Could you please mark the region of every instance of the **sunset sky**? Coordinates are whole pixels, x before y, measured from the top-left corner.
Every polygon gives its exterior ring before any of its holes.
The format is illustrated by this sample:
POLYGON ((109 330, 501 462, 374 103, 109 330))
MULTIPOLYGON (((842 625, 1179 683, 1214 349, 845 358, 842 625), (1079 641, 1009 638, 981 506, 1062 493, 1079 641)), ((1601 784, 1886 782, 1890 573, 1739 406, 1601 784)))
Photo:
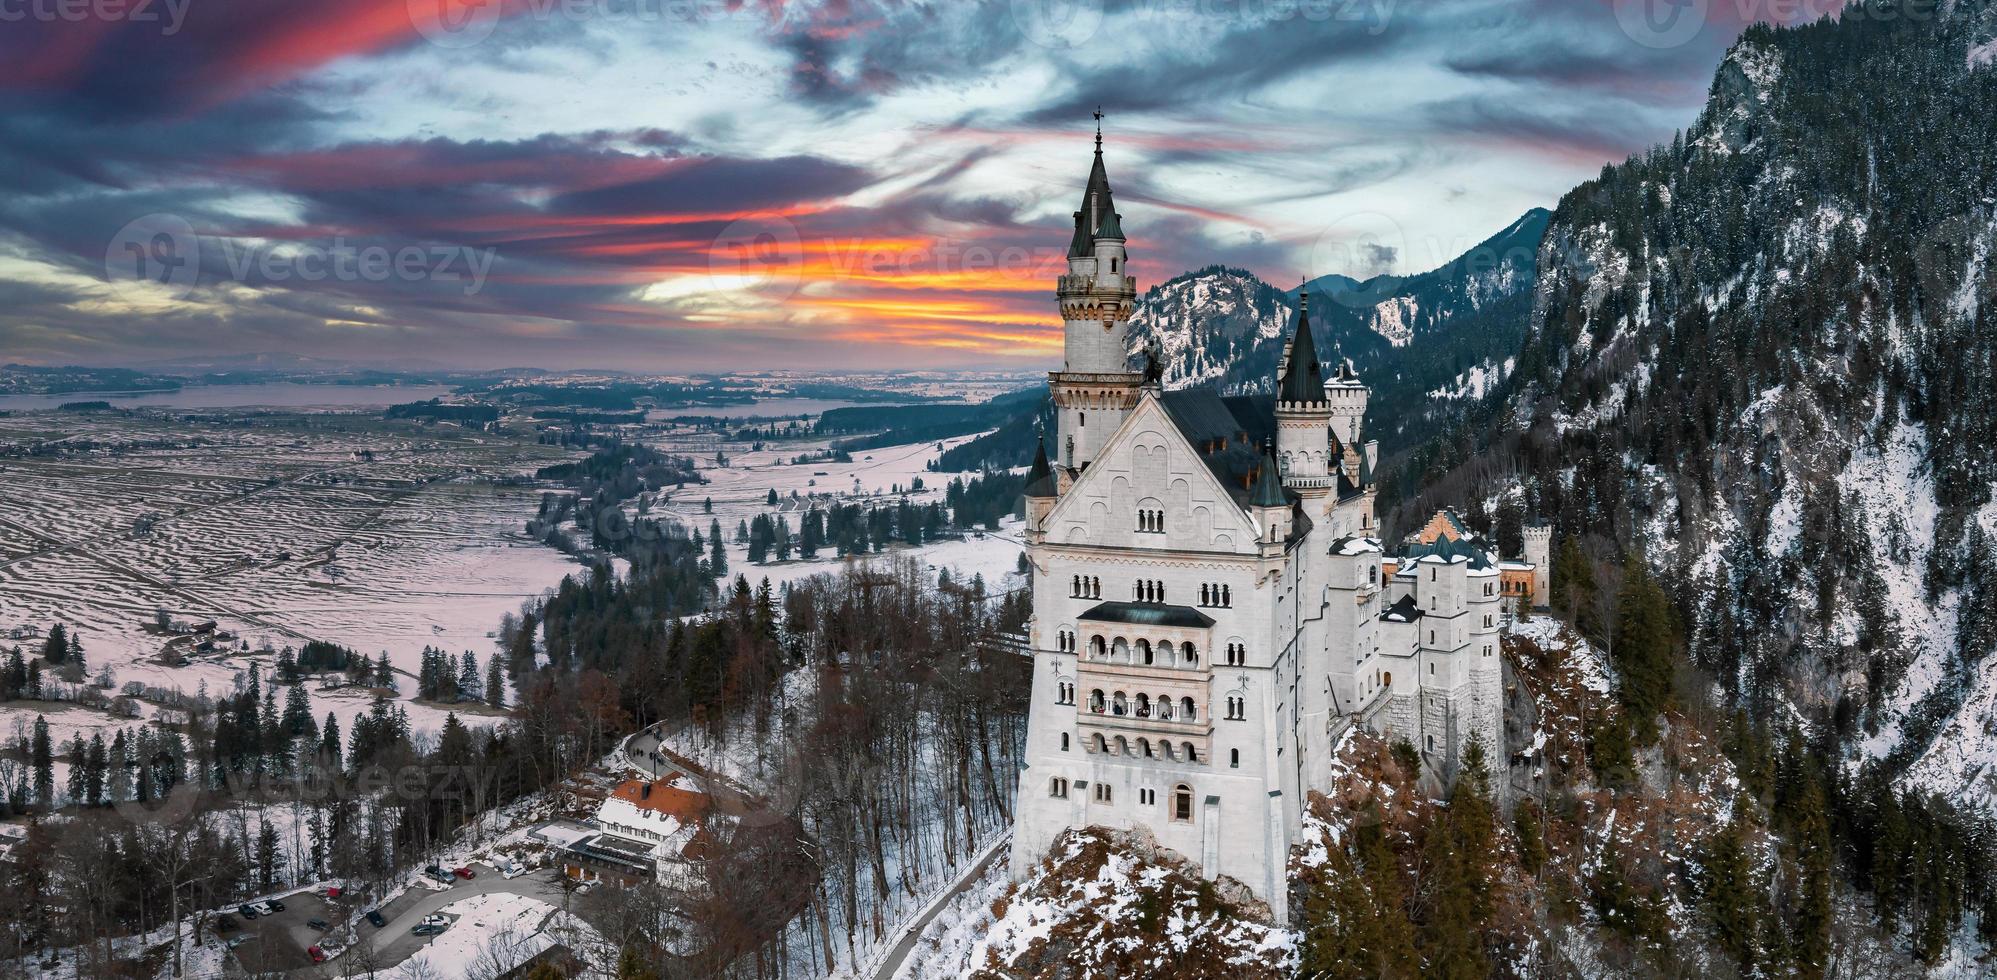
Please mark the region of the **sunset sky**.
POLYGON ((1243 266, 1283 286, 1305 274, 1415 272, 1438 264, 1615 161, 1691 122, 1719 57, 1747 20, 1815 15, 1828 4, 1745 0, 1640 0, 1072 0, 787 3, 708 0, 157 0, 94 0, 65 17, 51 0, 6 0, 0 53, 0 362, 126 364, 190 355, 284 352, 381 364, 678 370, 841 367, 1045 367, 1059 351, 1051 288, 1089 163, 1095 108, 1103 108, 1106 158, 1141 288, 1209 263, 1243 266))

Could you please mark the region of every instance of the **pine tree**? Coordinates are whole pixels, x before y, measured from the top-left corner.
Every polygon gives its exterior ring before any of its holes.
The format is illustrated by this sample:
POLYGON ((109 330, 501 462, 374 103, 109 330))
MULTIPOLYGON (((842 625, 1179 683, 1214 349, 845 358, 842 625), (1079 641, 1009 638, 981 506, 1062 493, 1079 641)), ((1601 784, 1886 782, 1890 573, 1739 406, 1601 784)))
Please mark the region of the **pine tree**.
POLYGON ((779 505, 779 501, 776 489, 772 488, 768 490, 765 501, 766 506, 774 507, 779 505))
POLYGON ((488 660, 484 687, 483 691, 486 703, 492 707, 502 709, 507 706, 507 686, 503 661, 499 653, 494 653, 488 660))
POLYGON ((256 864, 260 891, 267 892, 273 889, 277 882, 278 858, 280 853, 278 836, 274 827, 266 820, 260 818, 256 854, 256 864))
POLYGON ((1629 714, 1637 744, 1648 745, 1657 740, 1656 716, 1668 707, 1671 691, 1676 630, 1668 599, 1649 574, 1642 558, 1633 552, 1625 562, 1624 579, 1617 606, 1617 621, 1612 653, 1620 674, 1618 692, 1629 714))
POLYGON ((469 651, 463 651, 457 679, 457 695, 460 700, 482 700, 483 696, 481 675, 475 656, 469 651))
POLYGON ((43 644, 42 657, 50 665, 60 665, 67 660, 69 653, 68 635, 66 627, 58 622, 51 629, 43 644))
POLYGON ((1714 931, 1720 945, 1744 975, 1750 975, 1759 959, 1758 937, 1762 927, 1759 911, 1762 904, 1757 895, 1756 876, 1742 820, 1737 818, 1709 838, 1703 849, 1703 903, 1713 922, 1714 931))
POLYGON ((716 578, 725 578, 727 574, 727 561, 724 544, 721 537, 718 520, 710 522, 710 537, 711 553, 709 563, 709 574, 716 578))
POLYGON ((92 734, 86 756, 85 802, 92 807, 105 803, 104 795, 108 777, 109 761, 106 744, 100 731, 92 734))
POLYGON ((30 763, 34 779, 33 790, 34 802, 46 809, 53 809, 55 801, 55 785, 53 765, 53 750, 45 717, 37 714, 32 731, 30 754, 30 763))

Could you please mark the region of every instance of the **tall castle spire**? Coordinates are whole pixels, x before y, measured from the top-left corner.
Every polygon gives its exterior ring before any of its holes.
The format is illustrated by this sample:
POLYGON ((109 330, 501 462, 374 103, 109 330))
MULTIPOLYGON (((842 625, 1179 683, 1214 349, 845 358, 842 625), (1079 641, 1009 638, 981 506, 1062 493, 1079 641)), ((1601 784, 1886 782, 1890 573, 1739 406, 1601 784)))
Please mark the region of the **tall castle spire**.
POLYGON ((1135 280, 1128 275, 1126 240, 1114 203, 1105 165, 1101 127, 1102 112, 1098 108, 1093 158, 1068 250, 1068 271, 1057 280, 1057 296, 1064 325, 1064 365, 1050 380, 1058 414, 1058 442, 1065 448, 1060 462, 1064 470, 1079 470, 1091 461, 1128 410, 1136 406, 1143 375, 1130 371, 1127 337, 1129 319, 1135 302, 1135 280))
POLYGON ((1324 404, 1326 400, 1322 367, 1316 352, 1314 339, 1308 316, 1308 285, 1300 289, 1297 324, 1286 352, 1277 390, 1279 402, 1307 405, 1324 404))

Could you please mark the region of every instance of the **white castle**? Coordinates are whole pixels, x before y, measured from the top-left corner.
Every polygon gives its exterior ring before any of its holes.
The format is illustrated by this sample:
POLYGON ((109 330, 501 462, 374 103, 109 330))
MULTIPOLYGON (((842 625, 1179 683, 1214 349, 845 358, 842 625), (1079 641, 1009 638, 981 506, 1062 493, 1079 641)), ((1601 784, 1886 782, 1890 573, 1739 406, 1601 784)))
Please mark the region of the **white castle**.
POLYGON ((1398 556, 1384 555, 1374 514, 1376 443, 1360 441, 1369 391, 1345 361, 1327 378, 1316 352, 1304 301, 1277 376, 1276 398, 1224 398, 1207 389, 1161 391, 1155 370, 1129 370, 1126 336, 1136 290, 1097 135, 1095 158, 1057 294, 1065 325, 1065 363, 1049 380, 1057 415, 1057 462, 1039 453, 1028 481, 1026 539, 1033 568, 1032 691, 1010 870, 1023 877, 1068 827, 1147 828, 1160 843, 1199 865, 1204 875, 1236 878, 1285 918, 1287 858, 1300 829, 1305 792, 1329 788, 1333 746, 1353 725, 1412 742, 1436 771, 1451 775, 1468 740, 1480 739, 1500 767, 1504 732, 1499 629, 1520 600, 1544 602, 1547 537, 1543 529, 1527 529, 1528 562, 1499 563, 1446 512, 1398 556))

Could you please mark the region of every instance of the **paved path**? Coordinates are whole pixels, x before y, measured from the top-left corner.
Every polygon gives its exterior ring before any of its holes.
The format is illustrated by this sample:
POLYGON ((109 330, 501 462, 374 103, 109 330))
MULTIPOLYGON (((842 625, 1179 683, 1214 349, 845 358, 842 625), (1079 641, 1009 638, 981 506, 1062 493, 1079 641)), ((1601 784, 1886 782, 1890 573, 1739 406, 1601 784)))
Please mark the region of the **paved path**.
POLYGON ((899 971, 925 930, 952 898, 968 889, 981 879, 985 871, 997 856, 1005 850, 1003 845, 1011 840, 1012 830, 1008 828, 996 838, 983 855, 940 895, 932 899, 926 910, 905 929, 904 935, 873 974, 874 980, 891 980, 899 971))

